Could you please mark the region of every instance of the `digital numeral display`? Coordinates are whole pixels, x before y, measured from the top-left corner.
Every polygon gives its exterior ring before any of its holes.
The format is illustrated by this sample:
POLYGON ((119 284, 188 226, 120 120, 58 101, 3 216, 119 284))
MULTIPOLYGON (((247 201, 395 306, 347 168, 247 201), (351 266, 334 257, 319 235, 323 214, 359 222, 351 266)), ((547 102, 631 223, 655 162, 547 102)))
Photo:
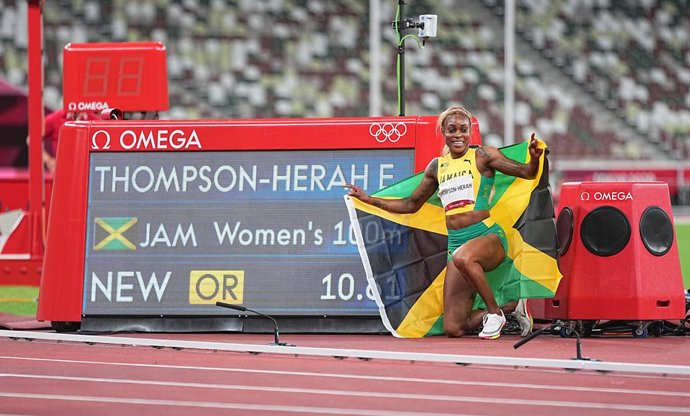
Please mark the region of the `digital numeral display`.
POLYGON ((168 109, 167 66, 164 45, 151 41, 150 43, 115 43, 69 44, 64 51, 64 79, 63 86, 65 111, 98 111, 104 108, 117 108, 123 111, 163 111, 168 109))
POLYGON ((116 65, 111 64, 112 58, 87 58, 85 61, 85 73, 83 87, 83 97, 90 97, 113 96, 137 96, 141 94, 142 78, 144 74, 144 59, 141 57, 133 58, 121 58, 116 65), (114 67, 118 70, 112 77, 110 73, 112 67, 114 67))

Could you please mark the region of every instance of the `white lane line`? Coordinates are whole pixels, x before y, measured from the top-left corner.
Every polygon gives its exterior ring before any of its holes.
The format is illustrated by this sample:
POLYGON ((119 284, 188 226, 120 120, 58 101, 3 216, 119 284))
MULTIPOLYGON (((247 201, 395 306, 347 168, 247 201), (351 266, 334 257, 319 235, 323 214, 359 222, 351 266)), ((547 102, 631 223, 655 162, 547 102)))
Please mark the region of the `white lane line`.
MULTIPOLYGON (((162 368, 174 370, 192 370, 245 373, 261 374, 281 376, 294 376, 335 378, 393 382, 397 383, 404 382, 426 384, 461 385, 508 388, 519 388, 541 390, 564 391, 569 392, 573 391, 590 392, 594 389, 598 392, 610 394, 624 394, 681 397, 688 397, 690 392, 684 391, 667 391, 632 389, 606 388, 587 386, 553 385, 547 385, 513 382, 499 382, 471 381, 444 379, 431 379, 367 375, 332 373, 301 372, 293 371, 248 369, 240 368, 215 368, 195 366, 188 366, 153 364, 117 363, 93 361, 50 359, 0 356, 0 360, 5 359, 36 361, 43 361, 51 363, 61 363, 95 365, 154 368, 162 368)), ((13 377, 64 377, 62 376, 34 376, 23 373, 13 374, 3 372, 0 376, 13 377)))
MULTIPOLYGON (((488 404, 562 408, 597 410, 617 410, 662 413, 677 413, 690 414, 690 407, 627 404, 594 402, 526 399, 507 398, 499 396, 492 397, 433 395, 358 392, 331 390, 307 389, 294 388, 277 390, 301 394, 313 394, 381 398, 438 401, 488 404)), ((164 402, 167 400, 84 396, 56 395, 32 393, 8 393, 0 392, 0 397, 11 397, 15 395, 37 396, 35 398, 41 398, 48 395, 52 400, 61 397, 86 397, 97 401, 102 400, 106 401, 117 400, 123 403, 146 401, 164 402)), ((247 387, 247 391, 273 391, 269 388, 244 386, 239 387, 247 387)), ((360 414, 372 414, 367 410, 360 410, 360 414)), ((109 379, 93 379, 98 382, 107 381, 109 379)), ((174 383, 162 383, 162 385, 174 385, 174 383)), ((193 401, 184 401, 188 403, 194 405, 193 401)), ((132 384, 148 384, 145 382, 132 384)), ((290 408, 294 406, 279 406, 290 408)), ((194 386, 179 386, 183 387, 196 387, 194 386)), ((195 384, 193 383, 181 383, 185 384, 195 384)), ((232 385, 226 387, 231 389, 232 385)), ((416 415, 419 413, 410 413, 416 415)))
POLYGON ((385 351, 305 347, 225 343, 122 337, 35 332, 31 331, 16 331, 0 330, 0 337, 65 341, 84 343, 96 343, 122 345, 199 349, 208 350, 281 354, 335 357, 345 357, 399 361, 410 361, 433 362, 521 367, 537 367, 605 371, 612 371, 659 374, 690 375, 690 366, 628 363, 595 361, 493 356, 483 356, 385 351))
POLYGON ((359 416, 363 415, 378 416, 473 416, 468 414, 446 413, 425 413, 366 409, 356 409, 275 405, 257 405, 249 403, 228 403, 216 402, 146 399, 140 399, 117 397, 100 397, 75 395, 39 394, 21 393, 0 393, 0 397, 30 399, 90 402, 103 403, 112 403, 122 405, 141 405, 199 408, 211 408, 256 411, 267 411, 293 413, 305 413, 339 415, 352 415, 359 416))

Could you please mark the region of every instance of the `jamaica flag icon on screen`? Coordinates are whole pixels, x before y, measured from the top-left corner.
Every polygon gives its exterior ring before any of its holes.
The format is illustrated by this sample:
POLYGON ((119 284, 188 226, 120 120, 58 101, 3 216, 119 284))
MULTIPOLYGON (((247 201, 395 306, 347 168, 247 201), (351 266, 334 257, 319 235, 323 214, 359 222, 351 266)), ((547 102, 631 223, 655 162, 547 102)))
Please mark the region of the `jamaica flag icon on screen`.
POLYGON ((136 250, 136 245, 131 241, 136 235, 136 226, 138 219, 135 217, 98 217, 94 219, 95 226, 94 229, 94 251, 109 250, 136 250))

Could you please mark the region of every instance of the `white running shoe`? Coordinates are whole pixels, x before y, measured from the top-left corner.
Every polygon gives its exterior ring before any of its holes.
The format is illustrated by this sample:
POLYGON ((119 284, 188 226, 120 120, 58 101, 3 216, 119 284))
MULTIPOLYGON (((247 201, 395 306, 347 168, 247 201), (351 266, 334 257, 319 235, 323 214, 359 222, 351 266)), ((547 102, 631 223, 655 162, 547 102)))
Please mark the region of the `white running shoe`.
POLYGON ((517 304, 516 308, 512 314, 516 319, 520 325, 521 331, 521 336, 524 337, 532 333, 533 329, 533 318, 530 312, 527 301, 526 299, 520 299, 517 304))
POLYGON ((493 314, 487 313, 483 318, 483 328, 478 336, 483 339, 495 339, 501 336, 501 330, 506 323, 506 319, 502 311, 500 311, 500 314, 493 314))

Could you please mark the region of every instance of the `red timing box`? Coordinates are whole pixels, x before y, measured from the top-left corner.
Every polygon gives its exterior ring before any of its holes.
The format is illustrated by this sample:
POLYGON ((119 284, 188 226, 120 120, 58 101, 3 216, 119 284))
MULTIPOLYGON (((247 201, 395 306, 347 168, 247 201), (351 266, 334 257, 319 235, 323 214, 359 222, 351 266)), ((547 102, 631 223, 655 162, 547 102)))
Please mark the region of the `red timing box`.
POLYGON ((560 251, 559 267, 564 276, 553 299, 546 299, 545 314, 547 318, 558 319, 609 320, 647 320, 682 319, 685 315, 684 291, 670 201, 668 184, 659 182, 575 182, 563 184, 557 222, 560 251))
POLYGON ((167 78, 166 49, 161 42, 133 42, 129 43, 71 43, 65 46, 63 53, 64 68, 63 95, 64 111, 99 111, 105 108, 117 108, 123 111, 164 111, 169 109, 167 78))

